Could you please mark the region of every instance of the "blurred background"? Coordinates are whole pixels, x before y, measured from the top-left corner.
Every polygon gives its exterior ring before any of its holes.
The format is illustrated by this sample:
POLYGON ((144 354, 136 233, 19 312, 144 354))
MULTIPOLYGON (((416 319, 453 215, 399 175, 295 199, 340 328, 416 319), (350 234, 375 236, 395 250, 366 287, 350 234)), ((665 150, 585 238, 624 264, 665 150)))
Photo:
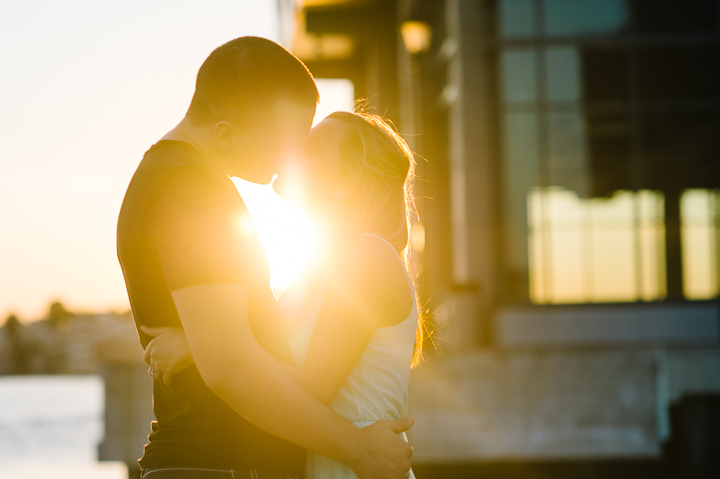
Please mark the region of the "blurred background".
POLYGON ((420 478, 705 478, 720 475, 720 0, 331 0, 58 2, 32 0, 0 4, 0 142, 0 314, 0 459, 0 477, 80 476, 118 478, 133 475, 151 421, 150 390, 115 253, 115 223, 125 188, 144 151, 182 117, 192 94, 196 70, 213 48, 237 36, 253 34, 277 40, 303 59, 318 80, 322 100, 317 119, 336 109, 351 109, 353 98, 369 98, 369 110, 392 119, 418 155, 418 217, 411 231, 415 266, 436 345, 413 374, 411 400, 416 475, 420 478))

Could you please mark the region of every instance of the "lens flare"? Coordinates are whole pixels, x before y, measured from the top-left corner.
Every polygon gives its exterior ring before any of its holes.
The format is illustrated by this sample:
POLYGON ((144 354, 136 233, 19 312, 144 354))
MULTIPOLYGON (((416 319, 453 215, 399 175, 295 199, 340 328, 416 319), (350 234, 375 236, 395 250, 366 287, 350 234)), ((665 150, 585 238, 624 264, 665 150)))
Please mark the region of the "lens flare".
MULTIPOLYGON (((306 217, 290 206, 274 191, 271 183, 264 185, 254 183, 235 177, 231 177, 248 210, 253 224, 262 243, 267 256, 271 273, 270 286, 277 299, 289 286, 295 277, 311 258, 318 248, 318 235, 306 217)), ((246 223, 241 228, 248 228, 246 223)))

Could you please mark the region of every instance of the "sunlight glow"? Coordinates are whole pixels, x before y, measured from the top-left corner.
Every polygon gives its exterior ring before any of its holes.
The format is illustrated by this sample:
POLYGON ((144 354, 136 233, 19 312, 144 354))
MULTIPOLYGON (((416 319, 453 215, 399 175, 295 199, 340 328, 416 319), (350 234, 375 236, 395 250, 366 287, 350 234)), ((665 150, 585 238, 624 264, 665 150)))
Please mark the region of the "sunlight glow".
MULTIPOLYGON (((94 1, 0 0, 0 55, 3 73, 0 77, 0 208, 0 262, 0 324, 13 312, 24 322, 42 318, 49 303, 59 298, 71 311, 125 311, 129 308, 128 295, 116 254, 116 233, 118 214, 126 189, 145 151, 183 118, 193 94, 198 68, 213 49, 237 36, 250 35, 278 39, 277 0, 216 0, 204 2, 160 0, 94 1), (40 134, 34 125, 39 119, 44 126, 40 134)), ((0 477, 32 477, 32 473, 9 473, 0 458, 0 477)))
POLYGON ((313 122, 314 127, 328 115, 335 111, 353 111, 354 99, 354 84, 348 79, 326 79, 319 78, 315 79, 320 95, 320 99, 313 122))
POLYGON ((267 256, 271 273, 270 286, 276 299, 289 287, 295 277, 314 254, 318 245, 318 236, 308 220, 299 212, 290 207, 272 188, 272 183, 264 185, 254 183, 235 177, 230 178, 238 190, 250 214, 251 224, 246 217, 239 219, 239 226, 243 232, 249 232, 254 227, 262 243, 267 256))
MULTIPOLYGON (((293 280, 319 248, 319 233, 302 211, 297 208, 292 208, 273 190, 272 183, 265 185, 253 183, 233 176, 232 180, 245 203, 251 218, 239 218, 238 227, 246 234, 256 230, 266 252, 271 273, 270 285, 276 299, 289 287, 293 280)), ((317 124, 329 114, 337 110, 353 111, 354 87, 349 79, 316 79, 321 100, 317 107, 313 125, 317 124)), ((303 182, 286 180, 284 189, 289 197, 301 201, 303 197, 303 182)), ((293 162, 289 162, 283 171, 282 176, 291 180, 300 178, 301 174, 293 169, 293 162)))

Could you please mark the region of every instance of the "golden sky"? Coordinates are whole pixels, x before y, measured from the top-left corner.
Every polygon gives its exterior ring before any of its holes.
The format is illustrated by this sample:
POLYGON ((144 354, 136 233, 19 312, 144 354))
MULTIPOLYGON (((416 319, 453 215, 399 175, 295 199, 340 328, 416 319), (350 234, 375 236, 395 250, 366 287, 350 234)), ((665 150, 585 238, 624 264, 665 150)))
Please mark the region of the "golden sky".
MULTIPOLYGON (((212 49, 233 38, 244 35, 258 35, 278 40, 275 0, 217 0, 198 2, 127 0, 121 2, 13 0, 0 2, 0 146, 0 324, 12 311, 25 320, 41 317, 51 300, 59 299, 73 310, 125 309, 129 306, 115 251, 115 226, 124 191, 143 153, 181 119, 191 99, 197 69, 212 49)), ((324 97, 334 96, 331 87, 324 97)))

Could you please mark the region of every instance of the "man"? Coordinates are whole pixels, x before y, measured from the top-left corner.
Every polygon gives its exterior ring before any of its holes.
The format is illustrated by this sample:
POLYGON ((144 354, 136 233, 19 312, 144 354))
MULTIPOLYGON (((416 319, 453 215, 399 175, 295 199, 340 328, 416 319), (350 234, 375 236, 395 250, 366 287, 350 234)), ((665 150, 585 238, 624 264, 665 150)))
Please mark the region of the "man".
MULTIPOLYGON (((239 220, 248 213, 228 175, 237 176, 256 182, 268 182, 282 161, 309 132, 319 95, 308 69, 290 53, 270 40, 243 36, 216 49, 200 67, 193 99, 184 120, 146 153, 128 188, 118 222, 118 252, 137 326, 170 326, 183 327, 196 365, 174 376, 172 386, 154 380, 154 410, 156 417, 140 465, 149 479, 223 477, 300 477, 304 466, 304 452, 290 442, 348 464, 362 478, 406 478, 412 449, 396 435, 411 426, 413 420, 382 421, 361 431, 316 401, 286 370, 276 358, 289 361, 289 350, 274 315, 275 302, 269 287, 269 268, 258 237, 239 228, 239 220)), ((140 332, 143 347, 151 339, 140 332)))

